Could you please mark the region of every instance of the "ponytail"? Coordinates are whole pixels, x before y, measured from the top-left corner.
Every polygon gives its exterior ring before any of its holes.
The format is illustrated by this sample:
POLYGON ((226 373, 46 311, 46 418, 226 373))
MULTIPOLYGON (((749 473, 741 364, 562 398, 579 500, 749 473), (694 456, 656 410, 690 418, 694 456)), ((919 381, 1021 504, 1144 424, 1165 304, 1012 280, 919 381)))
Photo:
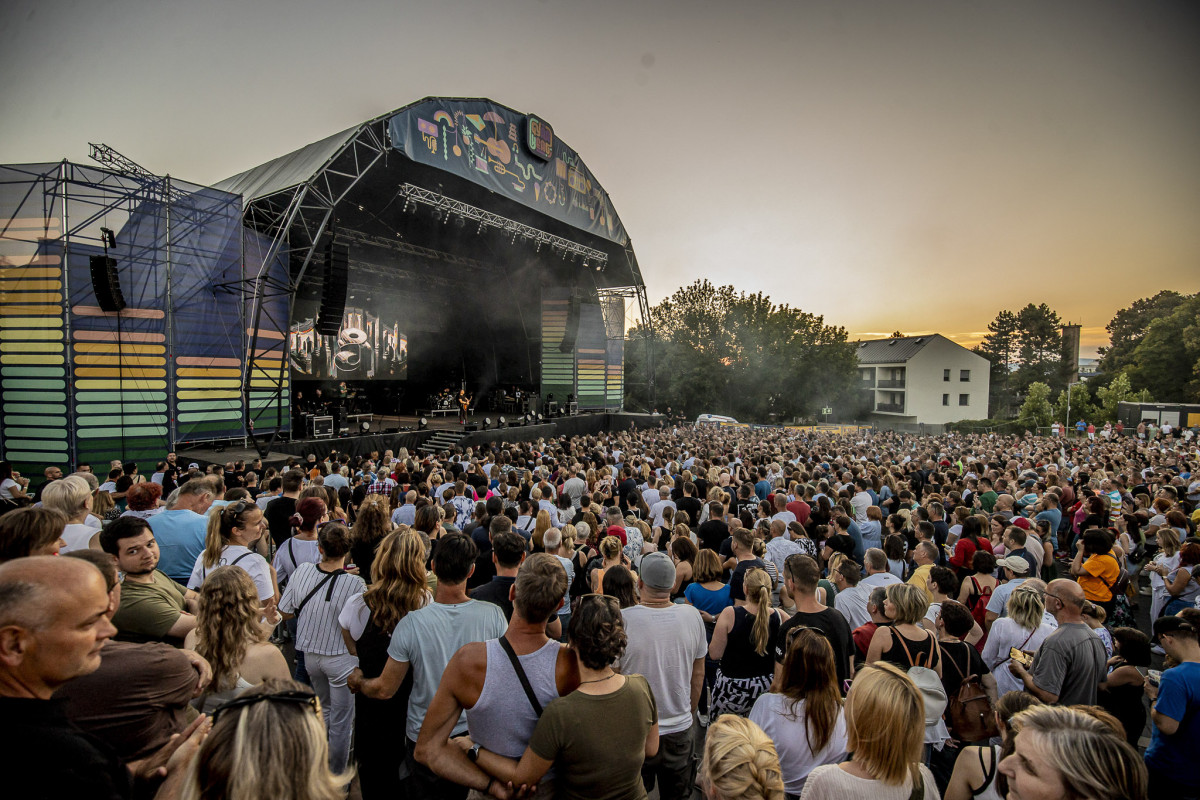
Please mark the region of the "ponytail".
POLYGON ((203 565, 207 570, 215 567, 218 563, 225 544, 225 537, 222 527, 223 507, 214 507, 208 514, 208 522, 206 531, 205 544, 202 556, 203 565))
POLYGON ((771 585, 771 580, 766 571, 759 568, 748 570, 744 578, 744 587, 747 601, 756 605, 755 620, 751 633, 751 641, 757 654, 761 656, 766 655, 769 636, 769 631, 772 611, 770 603, 771 585))

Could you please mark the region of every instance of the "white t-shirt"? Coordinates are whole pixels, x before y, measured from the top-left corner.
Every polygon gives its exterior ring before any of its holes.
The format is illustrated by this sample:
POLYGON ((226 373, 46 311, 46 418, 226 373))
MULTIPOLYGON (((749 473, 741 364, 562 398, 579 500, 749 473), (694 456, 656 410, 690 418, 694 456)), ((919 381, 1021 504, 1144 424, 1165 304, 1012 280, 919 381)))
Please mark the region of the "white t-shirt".
POLYGON ((998 697, 1009 691, 1023 691, 1024 687, 1021 681, 1011 674, 1007 662, 1011 648, 1016 647, 1024 651, 1035 653, 1046 638, 1056 629, 1043 622, 1036 631, 1032 632, 1022 628, 1010 618, 1005 617, 996 620, 991 627, 981 655, 985 663, 996 678, 998 697))
POLYGON ((87 549, 91 539, 98 531, 87 524, 66 524, 62 534, 64 545, 60 550, 60 554, 65 554, 72 551, 87 549))
POLYGON ((651 687, 658 707, 660 732, 664 735, 688 730, 692 723, 690 684, 693 665, 696 660, 704 658, 708 650, 704 624, 698 610, 690 605, 674 604, 664 608, 652 608, 640 605, 622 610, 628 643, 618 665, 622 674, 642 674, 651 687))
POLYGON ((833 733, 824 748, 814 753, 809 743, 804 700, 798 701, 793 709, 790 699, 781 694, 770 692, 758 696, 749 716, 774 741, 779 759, 785 790, 788 794, 800 795, 810 771, 821 765, 840 763, 846 755, 847 736, 844 712, 839 708, 833 733))
POLYGON ((273 565, 277 574, 277 580, 282 584, 294 573, 301 564, 308 563, 318 563, 321 559, 319 548, 319 543, 316 539, 306 540, 293 536, 284 541, 277 550, 274 558, 273 565))
POLYGON ((212 567, 205 567, 203 551, 197 558, 187 585, 188 589, 199 590, 208 574, 220 566, 233 565, 236 560, 236 566, 243 568, 251 577, 258 591, 259 600, 267 601, 274 596, 275 588, 267 561, 259 554, 239 545, 227 545, 223 549, 216 565, 212 567))

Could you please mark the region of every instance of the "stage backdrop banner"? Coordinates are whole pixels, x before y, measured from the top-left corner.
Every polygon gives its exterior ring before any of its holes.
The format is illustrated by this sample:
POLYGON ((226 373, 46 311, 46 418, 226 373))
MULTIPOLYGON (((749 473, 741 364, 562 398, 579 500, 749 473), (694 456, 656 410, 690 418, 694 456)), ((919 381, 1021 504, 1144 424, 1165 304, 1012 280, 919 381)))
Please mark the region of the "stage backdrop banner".
POLYGON ((443 169, 573 226, 625 246, 629 240, 608 196, 577 153, 556 137, 551 129, 541 120, 483 100, 437 98, 408 107, 388 119, 391 145, 415 161, 443 169), (536 144, 539 154, 530 148, 531 141, 536 144))

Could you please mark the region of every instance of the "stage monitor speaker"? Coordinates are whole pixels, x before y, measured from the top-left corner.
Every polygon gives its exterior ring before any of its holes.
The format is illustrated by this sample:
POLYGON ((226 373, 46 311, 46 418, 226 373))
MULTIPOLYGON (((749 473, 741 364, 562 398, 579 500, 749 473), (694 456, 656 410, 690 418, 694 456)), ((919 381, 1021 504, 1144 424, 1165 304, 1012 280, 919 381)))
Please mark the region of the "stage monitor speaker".
POLYGON ((123 296, 116 267, 117 263, 113 258, 103 255, 92 255, 90 259, 90 274, 94 292, 100 309, 106 312, 117 312, 126 308, 126 303, 123 296))
POLYGON ((321 335, 337 335, 341 328, 345 311, 348 283, 348 246, 331 237, 326 245, 324 254, 325 266, 322 295, 316 326, 316 334, 321 335))
POLYGON ((469 423, 464 426, 465 432, 476 432, 480 429, 478 423, 469 423))
POLYGON ((572 295, 569 302, 564 334, 559 347, 561 353, 572 352, 575 348, 580 318, 580 298, 576 295, 572 295))

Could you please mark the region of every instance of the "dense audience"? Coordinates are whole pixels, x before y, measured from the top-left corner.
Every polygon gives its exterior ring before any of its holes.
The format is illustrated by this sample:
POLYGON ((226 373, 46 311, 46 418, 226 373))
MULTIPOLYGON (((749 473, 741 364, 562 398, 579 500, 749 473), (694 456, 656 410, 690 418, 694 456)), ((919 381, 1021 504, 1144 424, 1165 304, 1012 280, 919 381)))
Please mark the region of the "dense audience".
POLYGON ((85 464, 69 476, 52 467, 36 487, 1 461, 0 558, 0 751, 15 797, 335 798, 354 790, 366 798, 562 797, 567 798, 832 798, 1187 798, 1200 796, 1200 573, 1198 443, 1194 429, 1089 438, 974 435, 920 436, 865 430, 843 433, 778 428, 663 427, 417 455, 406 451, 182 468, 171 453, 147 480, 133 464, 113 462, 102 484, 85 464))

